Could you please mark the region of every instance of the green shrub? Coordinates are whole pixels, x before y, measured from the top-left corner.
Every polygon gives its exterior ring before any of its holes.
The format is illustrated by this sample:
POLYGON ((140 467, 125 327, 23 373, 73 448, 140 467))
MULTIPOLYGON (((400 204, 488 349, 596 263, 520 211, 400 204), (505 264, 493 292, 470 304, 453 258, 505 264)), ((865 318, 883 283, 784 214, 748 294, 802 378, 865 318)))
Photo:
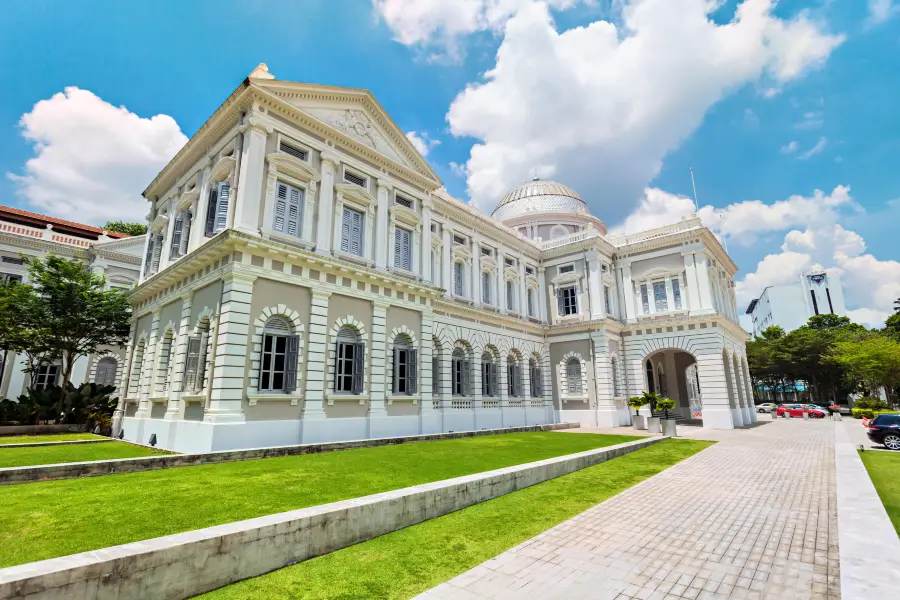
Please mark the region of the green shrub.
POLYGON ((857 408, 855 407, 851 410, 853 418, 861 419, 864 417, 871 419, 875 416, 879 414, 900 414, 900 412, 886 409, 875 410, 871 409, 863 408, 857 408))
POLYGON ((861 397, 853 403, 854 408, 876 410, 888 408, 887 404, 878 398, 872 397, 861 397))
POLYGON ((646 402, 642 396, 635 396, 628 399, 627 403, 629 407, 633 408, 635 411, 635 415, 639 414, 638 412, 640 408, 644 406, 646 402))
POLYGON ((669 418, 669 411, 674 409, 676 405, 675 400, 667 397, 662 397, 657 400, 656 405, 656 411, 664 411, 666 420, 670 419, 669 418))

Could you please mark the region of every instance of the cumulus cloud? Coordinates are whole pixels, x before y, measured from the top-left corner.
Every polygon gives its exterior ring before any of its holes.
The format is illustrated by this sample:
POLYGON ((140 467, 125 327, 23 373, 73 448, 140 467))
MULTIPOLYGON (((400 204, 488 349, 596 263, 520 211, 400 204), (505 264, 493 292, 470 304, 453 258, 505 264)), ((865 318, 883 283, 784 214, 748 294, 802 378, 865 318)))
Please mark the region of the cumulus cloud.
POLYGON ((440 144, 440 141, 433 139, 425 132, 410 131, 406 133, 406 136, 416 149, 423 157, 427 156, 432 148, 440 144))
POLYGON ((172 117, 161 114, 145 119, 122 107, 115 107, 89 91, 70 86, 63 92, 36 103, 30 112, 23 115, 19 122, 22 136, 33 144, 35 156, 27 161, 21 174, 6 173, 17 185, 18 191, 34 210, 58 217, 99 224, 109 219, 143 220, 149 207, 139 194, 187 140, 172 117))
POLYGON ((658 173, 663 158, 697 128, 709 108, 739 86, 763 80, 779 86, 825 60, 844 37, 830 34, 803 12, 790 20, 772 16, 772 0, 747 0, 739 5, 731 21, 718 26, 708 15, 721 4, 704 0, 641 0, 623 5, 621 25, 603 21, 559 32, 545 3, 525 2, 507 22, 494 66, 485 73, 483 81, 471 83, 454 99, 447 116, 452 134, 481 140, 472 147, 467 165, 469 195, 486 210, 504 193, 539 169, 579 190, 597 214, 612 221, 624 217, 649 181, 658 173))
POLYGON ((896 14, 900 8, 893 0, 868 0, 868 22, 873 25, 882 23, 886 21, 896 14))
POLYGON ((745 306, 753 299, 758 297, 762 290, 769 286, 793 283, 801 272, 808 270, 814 263, 813 258, 810 254, 791 251, 782 251, 781 253, 767 255, 758 263, 755 271, 748 274, 742 279, 735 282, 735 290, 738 306, 745 306))
POLYGON ((695 212, 694 201, 690 198, 669 193, 657 188, 648 188, 644 190, 644 194, 634 211, 621 223, 609 228, 609 237, 616 237, 648 230, 673 224, 695 212))

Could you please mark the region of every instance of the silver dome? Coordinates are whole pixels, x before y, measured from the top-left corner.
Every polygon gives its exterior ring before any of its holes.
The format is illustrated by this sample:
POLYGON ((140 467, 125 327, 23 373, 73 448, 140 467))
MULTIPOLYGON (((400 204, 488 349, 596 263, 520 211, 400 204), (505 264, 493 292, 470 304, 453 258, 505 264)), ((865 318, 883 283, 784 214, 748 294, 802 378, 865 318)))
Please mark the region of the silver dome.
POLYGON ((587 205, 576 192, 567 186, 558 182, 541 180, 536 178, 515 188, 503 197, 491 215, 498 220, 503 221, 531 213, 574 213, 589 214, 587 205))

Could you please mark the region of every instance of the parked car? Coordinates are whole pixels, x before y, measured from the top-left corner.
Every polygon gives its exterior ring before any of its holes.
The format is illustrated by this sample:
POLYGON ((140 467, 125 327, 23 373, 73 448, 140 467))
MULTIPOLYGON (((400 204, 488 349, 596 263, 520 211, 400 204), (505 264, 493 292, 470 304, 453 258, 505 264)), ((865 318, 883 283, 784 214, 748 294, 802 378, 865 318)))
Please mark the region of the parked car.
POLYGON ((884 445, 887 449, 896 451, 900 449, 900 414, 879 414, 869 423, 868 430, 868 436, 871 441, 884 445))
POLYGON ((776 417, 781 417, 786 414, 791 417, 803 417, 804 413, 808 413, 809 418, 823 418, 828 414, 827 411, 813 405, 799 404, 783 404, 778 406, 776 413, 776 417))
POLYGON ((773 403, 763 403, 757 405, 756 408, 758 413, 771 413, 777 409, 777 405, 773 403))
POLYGON ((839 413, 843 415, 850 415, 852 411, 849 406, 845 405, 834 404, 827 407, 830 412, 834 414, 835 413, 839 413))

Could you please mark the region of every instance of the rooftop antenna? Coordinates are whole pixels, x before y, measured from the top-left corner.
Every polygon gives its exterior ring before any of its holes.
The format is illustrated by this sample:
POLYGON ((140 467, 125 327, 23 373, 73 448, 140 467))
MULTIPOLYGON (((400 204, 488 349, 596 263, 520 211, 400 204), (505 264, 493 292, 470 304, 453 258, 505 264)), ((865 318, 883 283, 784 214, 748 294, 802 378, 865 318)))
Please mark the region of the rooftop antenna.
POLYGON ((699 206, 696 189, 696 186, 693 172, 692 167, 689 167, 692 183, 693 192, 695 208, 695 212, 699 214, 699 206))

